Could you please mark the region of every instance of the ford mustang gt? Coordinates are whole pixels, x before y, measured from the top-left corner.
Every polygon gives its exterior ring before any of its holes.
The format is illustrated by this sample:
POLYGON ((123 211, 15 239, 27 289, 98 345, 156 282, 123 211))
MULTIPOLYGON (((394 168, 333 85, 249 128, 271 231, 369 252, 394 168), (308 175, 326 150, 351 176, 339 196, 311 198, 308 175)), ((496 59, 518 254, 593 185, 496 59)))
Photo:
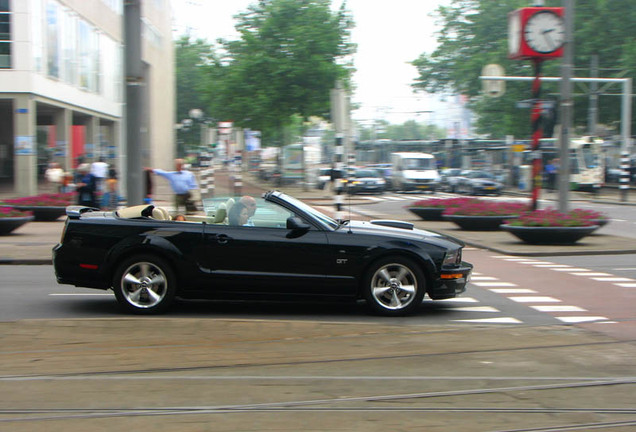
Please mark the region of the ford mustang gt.
POLYGON ((148 205, 129 207, 113 211, 104 211, 78 206, 69 206, 61 241, 52 250, 57 283, 105 290, 112 289, 122 308, 134 313, 147 314, 165 312, 176 299, 212 299, 365 301, 372 312, 392 316, 416 313, 425 295, 434 300, 456 297, 464 291, 473 266, 462 261, 463 243, 457 239, 415 228, 411 223, 388 220, 361 221, 335 220, 303 202, 278 191, 269 191, 256 200, 256 207, 246 213, 239 198, 205 200, 205 215, 186 216, 186 221, 173 220, 165 209, 148 205), (245 212, 242 219, 231 216, 239 209, 245 212))

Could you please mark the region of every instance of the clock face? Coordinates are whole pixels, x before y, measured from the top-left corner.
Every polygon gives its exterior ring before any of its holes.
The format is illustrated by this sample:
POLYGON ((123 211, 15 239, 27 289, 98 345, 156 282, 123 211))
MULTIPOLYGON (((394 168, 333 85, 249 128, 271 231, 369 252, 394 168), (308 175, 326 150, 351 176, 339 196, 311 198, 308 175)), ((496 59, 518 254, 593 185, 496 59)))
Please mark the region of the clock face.
POLYGON ((550 11, 542 11, 533 15, 527 20, 524 31, 524 38, 526 43, 530 48, 539 53, 551 53, 559 49, 563 45, 565 37, 565 32, 563 20, 560 16, 550 11))

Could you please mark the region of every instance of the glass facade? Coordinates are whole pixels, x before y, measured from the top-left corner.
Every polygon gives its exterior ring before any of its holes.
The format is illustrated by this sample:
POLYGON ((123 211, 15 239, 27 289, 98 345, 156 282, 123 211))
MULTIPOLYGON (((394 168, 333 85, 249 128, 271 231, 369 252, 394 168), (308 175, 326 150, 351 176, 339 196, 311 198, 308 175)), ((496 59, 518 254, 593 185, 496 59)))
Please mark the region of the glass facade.
POLYGON ((0 0, 0 68, 6 69, 7 68, 11 68, 11 17, 9 5, 9 0, 0 0))
MULTIPOLYGON (((99 94, 116 101, 122 101, 123 81, 120 76, 122 64, 122 50, 121 45, 92 25, 75 12, 63 6, 56 0, 32 0, 33 22, 33 41, 34 69, 48 76, 90 92, 99 94)), ((121 0, 114 0, 106 3, 116 11, 124 6, 121 0)))

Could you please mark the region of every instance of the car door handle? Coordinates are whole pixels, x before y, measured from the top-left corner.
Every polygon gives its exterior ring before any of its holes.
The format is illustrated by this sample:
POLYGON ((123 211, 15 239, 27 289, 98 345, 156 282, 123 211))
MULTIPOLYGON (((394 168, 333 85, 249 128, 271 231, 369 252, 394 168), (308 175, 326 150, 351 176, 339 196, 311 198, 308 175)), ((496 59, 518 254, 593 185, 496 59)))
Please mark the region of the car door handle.
POLYGON ((216 236, 217 243, 222 244, 227 244, 230 239, 230 237, 224 234, 221 234, 216 236))

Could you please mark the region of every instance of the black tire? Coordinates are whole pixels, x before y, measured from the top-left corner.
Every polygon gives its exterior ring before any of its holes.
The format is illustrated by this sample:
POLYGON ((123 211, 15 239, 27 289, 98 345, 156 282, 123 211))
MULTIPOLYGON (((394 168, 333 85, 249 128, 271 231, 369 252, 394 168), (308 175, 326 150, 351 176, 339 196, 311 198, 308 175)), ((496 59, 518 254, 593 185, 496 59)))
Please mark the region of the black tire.
POLYGON ((421 306, 426 289, 426 280, 422 271, 413 260, 403 257, 386 257, 375 262, 368 270, 363 279, 363 292, 368 307, 375 313, 387 316, 403 316, 411 314, 421 306))
POLYGON ((176 293, 176 278, 172 269, 163 259, 150 255, 137 255, 123 261, 118 267, 113 280, 113 290, 120 305, 129 312, 140 314, 156 314, 165 312, 173 303, 176 293))

